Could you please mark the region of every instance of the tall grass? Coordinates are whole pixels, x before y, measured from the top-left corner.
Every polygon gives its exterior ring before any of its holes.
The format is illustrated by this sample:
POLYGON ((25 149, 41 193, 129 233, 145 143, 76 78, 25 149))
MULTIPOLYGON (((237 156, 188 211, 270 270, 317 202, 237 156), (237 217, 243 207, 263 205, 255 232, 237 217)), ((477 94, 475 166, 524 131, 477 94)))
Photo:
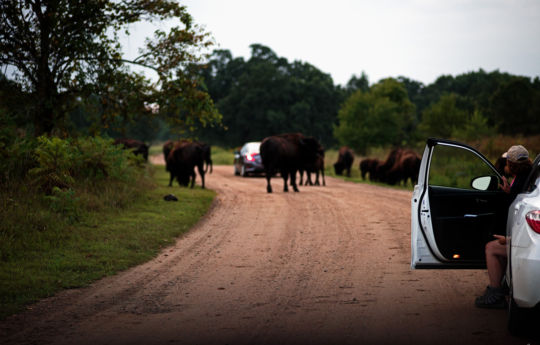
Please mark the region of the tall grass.
MULTIPOLYGON (((105 170, 105 176, 81 177, 85 172, 76 172, 63 163, 58 165, 59 171, 70 172, 71 179, 66 179, 60 184, 69 183, 68 187, 53 185, 59 173, 53 173, 44 168, 53 161, 44 160, 45 164, 32 164, 44 170, 37 180, 35 175, 27 174, 19 178, 2 179, 0 186, 0 276, 0 319, 21 310, 26 305, 63 289, 84 286, 95 280, 143 262, 155 256, 162 247, 172 243, 175 237, 186 231, 206 212, 214 197, 214 192, 205 189, 167 188, 168 177, 164 169, 156 169, 123 152, 113 151, 110 157, 126 157, 126 161, 115 167, 121 171, 129 165, 132 172, 128 179, 114 178, 113 171, 105 170), (163 196, 172 192, 179 198, 181 202, 165 202, 163 196)), ((65 147, 61 142, 50 147, 65 147)), ((77 162, 91 164, 90 159, 77 162)), ((103 150, 92 151, 97 154, 103 150)))

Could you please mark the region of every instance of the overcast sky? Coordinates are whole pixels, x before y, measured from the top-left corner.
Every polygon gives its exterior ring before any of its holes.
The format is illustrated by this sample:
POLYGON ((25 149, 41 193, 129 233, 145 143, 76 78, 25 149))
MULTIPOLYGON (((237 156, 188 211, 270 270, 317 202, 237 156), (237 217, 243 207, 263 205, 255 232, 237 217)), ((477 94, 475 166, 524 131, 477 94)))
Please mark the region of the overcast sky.
POLYGON ((336 84, 345 84, 353 74, 360 75, 364 70, 372 84, 385 77, 405 76, 429 85, 441 75, 456 75, 477 70, 481 68, 488 72, 495 70, 531 77, 540 76, 540 0, 313 0, 186 0, 179 2, 185 5, 197 24, 203 25, 213 36, 217 44, 217 48, 230 50, 234 57, 250 58, 250 44, 257 43, 270 47, 278 56, 310 63, 322 71, 331 75, 336 84))

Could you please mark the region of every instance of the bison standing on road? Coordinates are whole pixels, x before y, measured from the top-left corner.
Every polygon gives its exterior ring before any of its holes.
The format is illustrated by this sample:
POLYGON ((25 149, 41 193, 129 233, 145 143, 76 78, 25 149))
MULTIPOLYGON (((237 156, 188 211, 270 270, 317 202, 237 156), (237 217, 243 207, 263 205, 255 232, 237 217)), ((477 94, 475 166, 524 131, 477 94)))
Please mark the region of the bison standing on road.
POLYGON ((353 151, 349 148, 345 146, 344 146, 339 149, 338 158, 337 162, 334 165, 334 167, 336 175, 342 175, 344 170, 348 171, 347 172, 347 176, 350 177, 351 167, 353 163, 354 159, 354 155, 353 151))
POLYGON ((272 189, 270 181, 273 174, 279 171, 284 181, 283 192, 288 192, 287 180, 290 177, 292 187, 295 192, 299 191, 296 184, 296 172, 314 163, 324 150, 316 139, 312 137, 306 137, 300 133, 290 133, 267 137, 261 142, 260 153, 266 174, 267 186, 267 192, 272 194, 272 189))
POLYGON ((325 182, 324 169, 325 169, 324 162, 324 152, 322 152, 322 156, 320 153, 317 157, 316 161, 312 164, 308 166, 304 167, 304 169, 300 171, 300 186, 303 182, 303 172, 306 171, 306 181, 305 185, 314 185, 319 186, 320 184, 319 176, 322 175, 322 185, 325 186, 325 182), (316 173, 315 183, 311 182, 311 173, 316 173))
POLYGON ((114 140, 113 145, 122 145, 124 149, 127 149, 132 150, 133 154, 138 155, 142 155, 145 161, 148 161, 148 158, 149 146, 142 142, 134 139, 120 138, 122 139, 118 139, 114 140))
POLYGON ((181 140, 173 144, 170 150, 171 145, 168 141, 163 148, 164 155, 167 154, 166 164, 166 168, 170 173, 170 177, 169 186, 172 186, 172 181, 176 178, 180 186, 187 186, 191 183, 191 187, 193 189, 196 177, 194 168, 196 167, 201 177, 201 182, 202 188, 205 188, 205 171, 204 167, 205 157, 205 148, 200 142, 193 142, 186 140, 181 140))

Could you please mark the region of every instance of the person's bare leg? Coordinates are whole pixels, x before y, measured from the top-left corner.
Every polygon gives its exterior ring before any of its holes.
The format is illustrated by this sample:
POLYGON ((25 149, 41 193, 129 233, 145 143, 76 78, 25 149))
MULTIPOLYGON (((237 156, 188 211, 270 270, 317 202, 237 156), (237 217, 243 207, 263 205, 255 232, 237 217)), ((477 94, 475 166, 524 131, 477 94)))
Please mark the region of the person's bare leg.
POLYGON ((489 286, 496 288, 501 288, 501 281, 506 269, 506 258, 507 254, 506 249, 506 245, 499 244, 498 240, 494 240, 487 243, 485 249, 486 258, 486 262, 489 279, 489 286))

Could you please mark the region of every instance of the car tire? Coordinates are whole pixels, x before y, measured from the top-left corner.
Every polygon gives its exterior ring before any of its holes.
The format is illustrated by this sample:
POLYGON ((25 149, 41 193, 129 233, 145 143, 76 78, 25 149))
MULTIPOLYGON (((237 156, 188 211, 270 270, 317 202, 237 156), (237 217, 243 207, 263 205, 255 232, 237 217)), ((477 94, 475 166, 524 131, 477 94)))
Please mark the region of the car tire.
POLYGON ((240 174, 240 172, 238 170, 236 164, 234 167, 234 174, 235 176, 239 176, 240 174))
POLYGON ((243 166, 242 164, 241 169, 240 175, 243 177, 247 177, 247 173, 244 164, 243 166))

